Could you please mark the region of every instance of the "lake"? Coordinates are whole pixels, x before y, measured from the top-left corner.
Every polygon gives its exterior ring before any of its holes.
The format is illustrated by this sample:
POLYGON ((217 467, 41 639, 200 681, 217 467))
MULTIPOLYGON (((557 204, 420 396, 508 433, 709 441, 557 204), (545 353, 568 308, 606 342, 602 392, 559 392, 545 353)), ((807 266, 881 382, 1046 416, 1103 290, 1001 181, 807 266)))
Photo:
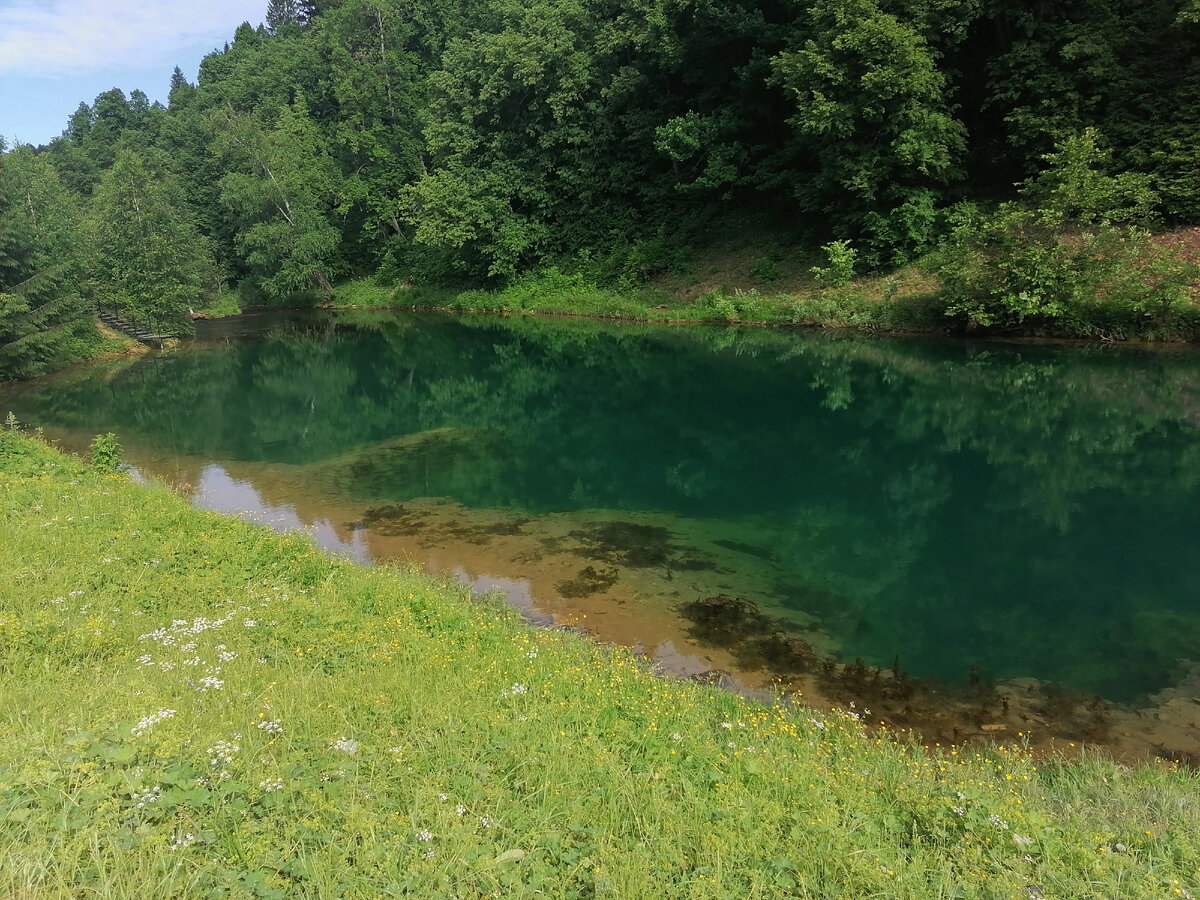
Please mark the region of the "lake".
POLYGON ((896 339, 734 328, 627 326, 589 321, 346 311, 252 316, 198 323, 196 339, 176 350, 86 364, 0 391, 0 408, 76 450, 98 432, 115 431, 137 471, 168 479, 200 505, 311 533, 324 546, 365 560, 400 560, 504 592, 534 620, 579 626, 607 640, 638 646, 668 672, 751 692, 771 688, 800 692, 807 702, 872 710, 863 717, 939 740, 1030 734, 1035 744, 1090 741, 1124 753, 1184 756, 1200 751, 1200 358, 1196 350, 896 339))

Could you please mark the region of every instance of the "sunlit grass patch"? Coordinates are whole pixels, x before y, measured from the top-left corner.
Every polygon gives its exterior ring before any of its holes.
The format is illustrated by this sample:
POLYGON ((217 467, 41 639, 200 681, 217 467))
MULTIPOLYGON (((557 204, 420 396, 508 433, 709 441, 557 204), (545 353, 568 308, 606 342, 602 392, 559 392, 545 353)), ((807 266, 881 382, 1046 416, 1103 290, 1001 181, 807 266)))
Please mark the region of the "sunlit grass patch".
POLYGON ((954 749, 934 754, 862 728, 863 709, 828 715, 789 706, 752 703, 702 686, 655 678, 641 659, 568 632, 530 630, 498 603, 472 601, 456 583, 326 557, 305 541, 191 509, 171 492, 100 474, 12 431, 0 432, 0 884, 2 896, 712 897, 1177 897, 1200 893, 1200 787, 1194 774, 1161 764, 1129 769, 1097 756, 1078 763, 1035 764, 1020 748, 954 749))

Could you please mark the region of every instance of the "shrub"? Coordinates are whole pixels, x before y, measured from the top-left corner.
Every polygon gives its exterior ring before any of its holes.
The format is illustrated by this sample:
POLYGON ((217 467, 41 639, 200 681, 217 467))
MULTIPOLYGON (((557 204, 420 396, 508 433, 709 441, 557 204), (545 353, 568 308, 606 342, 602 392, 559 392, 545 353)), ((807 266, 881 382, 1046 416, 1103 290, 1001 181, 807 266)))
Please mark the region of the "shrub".
POLYGON ((967 210, 940 251, 932 256, 933 267, 943 283, 944 312, 972 327, 1012 327, 1027 323, 1073 334, 1093 334, 1102 328, 1100 321, 1125 321, 1124 327, 1144 334, 1170 327, 1184 306, 1197 271, 1171 251, 1155 245, 1145 224, 1157 199, 1145 176, 1134 173, 1109 174, 1112 159, 1094 128, 1057 143, 1055 152, 1046 155, 1047 170, 1021 186, 1022 203, 1004 203, 989 215, 967 210))
POLYGON ((93 470, 104 473, 115 473, 122 461, 122 449, 114 433, 106 433, 95 437, 90 445, 90 465, 93 470))
POLYGON ((1132 324, 1160 328, 1168 324, 1186 298, 1195 271, 1170 251, 1153 244, 1149 232, 1133 226, 1104 223, 1087 229, 1065 220, 1052 211, 1027 209, 1007 203, 994 212, 960 226, 936 258, 934 266, 942 282, 945 314, 962 320, 970 327, 1058 326, 1073 333, 1089 333, 1088 310, 1100 304, 1127 308, 1132 324))
POLYGON ((783 273, 774 260, 768 256, 760 258, 750 265, 748 272, 750 279, 758 283, 769 284, 777 283, 783 279, 783 273))
POLYGON ((773 319, 774 313, 770 301, 756 290, 735 290, 732 294, 722 291, 713 291, 701 299, 698 305, 707 319, 734 322, 759 322, 773 319))
POLYGON ((815 266, 809 270, 822 286, 841 287, 850 283, 854 276, 857 252, 852 246, 850 241, 842 240, 823 245, 821 249, 825 253, 828 263, 827 267, 815 266))

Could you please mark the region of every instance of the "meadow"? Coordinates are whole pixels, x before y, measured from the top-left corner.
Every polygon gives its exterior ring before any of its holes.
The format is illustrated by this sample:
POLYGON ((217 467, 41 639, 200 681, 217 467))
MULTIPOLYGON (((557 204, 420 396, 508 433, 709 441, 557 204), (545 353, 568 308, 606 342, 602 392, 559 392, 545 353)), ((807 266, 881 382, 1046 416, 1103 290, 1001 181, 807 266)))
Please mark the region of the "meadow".
POLYGON ((761 704, 701 685, 659 677, 645 660, 566 629, 532 629, 496 598, 473 599, 456 583, 390 567, 365 567, 318 552, 309 540, 196 510, 165 487, 139 484, 114 469, 118 448, 101 440, 90 463, 62 453, 11 425, 0 434, 0 896, 10 897, 734 898, 855 896, 883 898, 1171 898, 1200 896, 1200 776, 1172 763, 1121 764, 1098 754, 1036 760, 1018 743, 928 748, 874 728, 866 708, 816 714, 794 697, 761 704))

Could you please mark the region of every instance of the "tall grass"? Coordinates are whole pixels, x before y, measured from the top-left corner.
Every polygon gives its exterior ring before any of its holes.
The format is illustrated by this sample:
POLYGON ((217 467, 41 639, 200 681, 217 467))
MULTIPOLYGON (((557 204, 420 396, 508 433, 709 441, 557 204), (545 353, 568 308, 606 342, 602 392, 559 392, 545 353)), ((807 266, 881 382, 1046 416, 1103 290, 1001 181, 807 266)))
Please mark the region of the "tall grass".
POLYGON ((634 655, 564 631, 532 631, 496 602, 472 601, 457 584, 390 568, 366 568, 318 553, 309 541, 192 509, 169 491, 101 473, 9 429, 0 436, 0 895, 18 897, 516 897, 718 898, 863 896, 905 898, 1146 898, 1200 896, 1200 784, 1195 774, 1159 763, 1129 770, 1101 757, 1036 763, 1018 746, 926 751, 863 727, 867 709, 824 715, 784 703, 758 704, 702 686, 656 678, 634 655))

